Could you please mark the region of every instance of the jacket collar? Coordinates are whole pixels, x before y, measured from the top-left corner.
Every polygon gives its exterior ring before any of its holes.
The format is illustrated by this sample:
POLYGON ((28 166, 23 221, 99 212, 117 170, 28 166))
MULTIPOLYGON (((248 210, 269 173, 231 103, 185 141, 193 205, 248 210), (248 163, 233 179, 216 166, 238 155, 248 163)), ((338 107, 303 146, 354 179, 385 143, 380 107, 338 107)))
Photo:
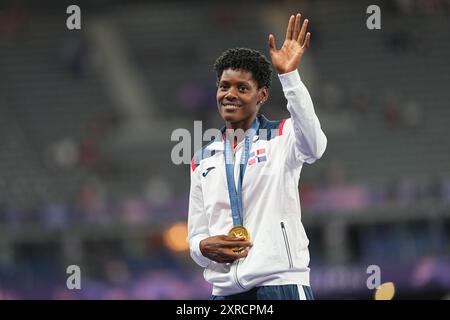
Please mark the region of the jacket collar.
MULTIPOLYGON (((223 141, 224 137, 224 134, 226 130, 226 126, 225 126, 220 129, 220 133, 214 137, 211 141, 205 148, 208 150, 223 151, 224 149, 224 145, 223 141)), ((269 121, 264 115, 258 115, 257 117, 259 121, 259 127, 256 133, 253 138, 253 142, 256 142, 259 138, 259 131, 260 129, 264 129, 266 128, 269 121)))

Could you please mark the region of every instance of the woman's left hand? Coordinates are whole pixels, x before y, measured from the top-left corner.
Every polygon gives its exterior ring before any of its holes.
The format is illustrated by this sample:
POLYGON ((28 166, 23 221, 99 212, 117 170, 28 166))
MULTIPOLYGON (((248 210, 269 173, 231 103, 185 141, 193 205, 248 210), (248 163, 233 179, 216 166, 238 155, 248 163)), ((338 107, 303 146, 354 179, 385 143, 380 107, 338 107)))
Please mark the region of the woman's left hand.
POLYGON ((271 33, 269 36, 269 49, 273 66, 275 67, 279 74, 287 73, 296 70, 299 66, 303 55, 309 46, 311 34, 306 32, 308 24, 308 19, 305 19, 300 29, 301 14, 297 14, 296 16, 292 15, 289 20, 285 40, 281 49, 277 49, 275 43, 275 38, 271 33))

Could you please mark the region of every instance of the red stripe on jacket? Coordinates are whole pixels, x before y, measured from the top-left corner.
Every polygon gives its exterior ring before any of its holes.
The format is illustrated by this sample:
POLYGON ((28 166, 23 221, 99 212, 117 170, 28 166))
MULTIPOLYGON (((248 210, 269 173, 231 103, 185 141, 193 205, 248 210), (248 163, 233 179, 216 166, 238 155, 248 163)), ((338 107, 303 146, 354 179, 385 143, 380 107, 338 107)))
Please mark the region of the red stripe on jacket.
POLYGON ((278 135, 281 136, 283 133, 283 128, 285 123, 287 119, 285 119, 280 123, 278 131, 278 135))

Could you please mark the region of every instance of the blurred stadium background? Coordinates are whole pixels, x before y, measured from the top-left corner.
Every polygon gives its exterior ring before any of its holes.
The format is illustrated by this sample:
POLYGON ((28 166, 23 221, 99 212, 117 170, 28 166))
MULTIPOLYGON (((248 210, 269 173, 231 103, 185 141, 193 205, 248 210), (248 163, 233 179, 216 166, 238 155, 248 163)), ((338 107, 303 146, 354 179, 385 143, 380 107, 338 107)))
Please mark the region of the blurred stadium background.
MULTIPOLYGON (((329 141, 323 160, 304 168, 299 186, 304 224, 310 239, 312 284, 317 299, 372 299, 375 293, 366 287, 367 266, 380 265, 382 282, 394 282, 397 298, 447 299, 450 293, 450 147, 449 143, 450 97, 450 0, 353 1, 221 1, 124 1, 116 0, 64 1, 0 1, 0 299, 208 299, 211 287, 202 279, 202 270, 191 261, 185 244, 189 180, 189 165, 174 165, 169 155, 177 143, 169 139, 174 128, 186 128, 193 133, 193 120, 203 120, 203 129, 222 126, 215 104, 215 76, 211 68, 216 56, 229 47, 252 47, 268 55, 266 47, 268 32, 273 32, 280 46, 289 14, 302 11, 311 20, 312 45, 300 70, 329 141), (381 7, 382 29, 371 31, 366 28, 366 8, 372 3, 381 7), (71 4, 80 5, 82 30, 69 31, 66 27, 66 7, 71 4), (81 290, 66 289, 66 267, 73 264, 81 266, 81 290)), ((262 112, 272 119, 288 116, 280 86, 275 75, 270 99, 262 112)))

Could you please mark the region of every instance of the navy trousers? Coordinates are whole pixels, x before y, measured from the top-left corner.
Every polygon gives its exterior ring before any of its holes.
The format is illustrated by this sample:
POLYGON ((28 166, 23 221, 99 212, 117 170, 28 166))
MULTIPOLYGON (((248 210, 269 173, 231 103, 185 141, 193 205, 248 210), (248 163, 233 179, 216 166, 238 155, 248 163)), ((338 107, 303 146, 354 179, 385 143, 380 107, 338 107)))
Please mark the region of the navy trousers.
POLYGON ((313 294, 311 288, 307 286, 291 284, 292 285, 282 285, 264 286, 256 287, 248 291, 241 293, 232 295, 224 296, 218 296, 212 295, 211 300, 314 300, 313 294))

